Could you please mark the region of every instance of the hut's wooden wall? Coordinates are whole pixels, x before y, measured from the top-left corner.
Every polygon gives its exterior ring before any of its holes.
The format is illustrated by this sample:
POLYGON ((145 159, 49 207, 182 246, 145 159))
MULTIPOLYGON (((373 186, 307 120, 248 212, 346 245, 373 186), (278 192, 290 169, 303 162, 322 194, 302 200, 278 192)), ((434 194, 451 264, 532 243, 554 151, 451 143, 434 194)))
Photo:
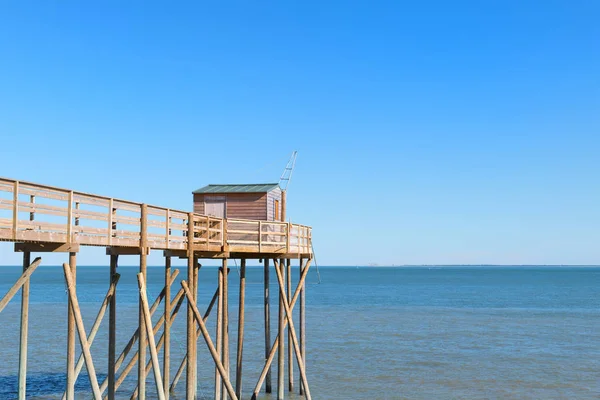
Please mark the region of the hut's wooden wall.
POLYGON ((277 199, 279 206, 279 220, 281 217, 282 208, 281 199, 282 197, 280 188, 277 188, 267 193, 267 221, 275 221, 275 202, 277 199))
MULTIPOLYGON (((233 218, 257 220, 267 220, 267 193, 229 193, 225 194, 218 194, 226 197, 226 218, 233 218)), ((202 214, 205 214, 204 194, 194 194, 194 212, 202 214)), ((214 196, 216 194, 207 194, 210 196, 214 196)))
POLYGON ((205 215, 204 198, 204 194, 194 194, 194 212, 197 213, 205 215))
POLYGON ((234 218, 260 220, 267 220, 267 193, 227 193, 226 216, 228 218, 234 218))

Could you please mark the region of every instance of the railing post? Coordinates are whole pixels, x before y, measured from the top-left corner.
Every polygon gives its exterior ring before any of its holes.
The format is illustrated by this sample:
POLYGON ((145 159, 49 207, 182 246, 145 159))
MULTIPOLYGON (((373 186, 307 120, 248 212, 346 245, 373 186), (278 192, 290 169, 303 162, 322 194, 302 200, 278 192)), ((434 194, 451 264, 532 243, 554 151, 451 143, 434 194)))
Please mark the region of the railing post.
POLYGON ((262 251, 262 221, 259 221, 258 230, 258 235, 259 249, 259 253, 263 252, 262 251))
POLYGON ((206 219, 206 249, 208 252, 209 247, 210 235, 210 218, 207 214, 206 219))
POLYGON ((288 222, 286 225, 287 229, 286 242, 286 253, 289 253, 290 251, 290 246, 291 228, 291 223, 288 222))
POLYGON ((224 251, 228 251, 228 235, 227 230, 228 228, 227 223, 227 219, 223 219, 221 220, 222 228, 222 238, 221 236, 222 242, 222 247, 224 251))
POLYGON ((19 186, 19 182, 15 180, 13 187, 13 210, 12 231, 12 236, 13 240, 17 240, 18 218, 18 208, 19 186))
MULTIPOLYGON (((32 204, 32 208, 35 210, 33 204, 35 204, 35 195, 31 195, 30 198, 30 203, 32 204)), ((32 211, 30 213, 30 221, 34 221, 35 217, 35 211, 32 211)))
POLYGON ((165 228, 166 226, 165 234, 165 238, 166 242, 165 247, 167 249, 169 249, 170 231, 170 221, 171 223, 170 215, 170 211, 168 208, 166 211, 166 221, 165 228))
POLYGON ((72 243, 72 235, 73 213, 73 191, 70 191, 68 196, 68 200, 67 217, 68 218, 67 225, 67 238, 66 242, 68 243, 72 243))
POLYGON ((80 225, 80 221, 79 214, 78 212, 80 208, 80 204, 79 202, 75 202, 75 206, 76 214, 74 224, 75 226, 79 226, 80 225))
POLYGON ((114 212, 113 205, 113 201, 112 197, 109 201, 108 213, 108 217, 107 238, 107 242, 108 246, 112 246, 113 227, 114 223, 113 220, 114 212))
MULTIPOLYGON (((188 299, 187 312, 187 339, 186 343, 187 355, 186 378, 186 400, 196 400, 195 372, 196 352, 195 353, 196 333, 193 310, 190 302, 188 299)), ((188 213, 187 251, 188 263, 188 279, 187 279, 190 291, 193 293, 195 284, 194 275, 194 232, 193 213, 188 213)))
MULTIPOLYGON (((146 400, 146 377, 145 373, 146 359, 146 349, 148 342, 148 338, 144 313, 144 307, 141 295, 138 299, 138 316, 139 336, 138 345, 139 343, 138 354, 138 400, 146 400)), ((143 279, 145 285, 146 284, 147 270, 147 255, 148 251, 147 234, 147 204, 141 204, 140 227, 140 240, 139 244, 140 252, 140 266, 139 270, 143 279)))

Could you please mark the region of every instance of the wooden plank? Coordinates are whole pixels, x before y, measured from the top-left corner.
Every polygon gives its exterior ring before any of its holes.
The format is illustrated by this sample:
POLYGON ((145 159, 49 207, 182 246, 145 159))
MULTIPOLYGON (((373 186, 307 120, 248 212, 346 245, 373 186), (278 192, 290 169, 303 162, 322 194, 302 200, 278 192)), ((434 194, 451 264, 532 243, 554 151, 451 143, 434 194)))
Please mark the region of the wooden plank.
POLYGON ((80 244, 72 244, 50 243, 15 243, 14 248, 14 252, 39 252, 43 253, 52 252, 64 252, 75 253, 79 252, 80 248, 80 244))
POLYGON ((68 209, 66 208, 46 205, 46 204, 35 203, 31 202, 20 201, 18 203, 20 212, 24 212, 37 213, 46 215, 65 216, 68 214, 68 209))

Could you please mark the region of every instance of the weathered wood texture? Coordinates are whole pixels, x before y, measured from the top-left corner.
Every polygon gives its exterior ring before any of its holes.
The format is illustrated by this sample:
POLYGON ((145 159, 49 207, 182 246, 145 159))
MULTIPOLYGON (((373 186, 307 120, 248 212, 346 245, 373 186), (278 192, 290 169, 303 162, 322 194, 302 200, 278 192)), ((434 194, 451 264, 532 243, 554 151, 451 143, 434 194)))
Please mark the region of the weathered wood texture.
MULTIPOLYGON (((18 400, 26 400, 26 382, 27 366, 28 344, 28 330, 29 308, 30 280, 26 279, 22 287, 21 312, 20 335, 19 360, 18 392, 18 400)), ((23 255, 23 273, 25 274, 30 266, 30 253, 26 251, 23 255)))
POLYGON ((282 214, 282 192, 280 188, 277 188, 267 193, 267 221, 276 221, 276 215, 279 215, 280 219, 282 214), (278 214, 275 210, 275 206, 277 200, 279 209, 278 214))
MULTIPOLYGON (((226 217, 230 218, 260 220, 267 220, 268 193, 227 193, 217 195, 224 198, 226 217)), ((194 194, 194 213, 208 213, 206 206, 207 201, 215 197, 216 194, 194 194)))
MULTIPOLYGON (((0 231, 0 241, 48 243, 129 248, 139 248, 142 235, 146 231, 147 248, 165 250, 188 250, 188 238, 193 237, 193 251, 210 251, 219 252, 226 248, 229 252, 250 253, 311 254, 311 228, 305 226, 264 221, 267 217, 268 194, 228 194, 226 204, 227 219, 211 217, 199 213, 193 214, 193 234, 188 233, 188 213, 155 206, 147 206, 147 227, 142 227, 142 204, 42 185, 0 178, 0 231)), ((205 211, 197 206, 194 211, 205 211)))

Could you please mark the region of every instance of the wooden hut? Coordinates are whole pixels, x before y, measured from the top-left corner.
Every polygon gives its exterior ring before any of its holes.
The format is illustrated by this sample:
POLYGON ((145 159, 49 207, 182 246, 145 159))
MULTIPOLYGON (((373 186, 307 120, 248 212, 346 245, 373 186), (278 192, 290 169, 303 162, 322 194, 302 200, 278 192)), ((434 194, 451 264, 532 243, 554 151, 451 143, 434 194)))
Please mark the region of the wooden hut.
POLYGON ((285 197, 278 183, 268 183, 266 184, 237 184, 219 185, 211 184, 203 187, 193 192, 194 212, 207 215, 223 218, 246 219, 268 221, 282 221, 285 217, 285 197))

